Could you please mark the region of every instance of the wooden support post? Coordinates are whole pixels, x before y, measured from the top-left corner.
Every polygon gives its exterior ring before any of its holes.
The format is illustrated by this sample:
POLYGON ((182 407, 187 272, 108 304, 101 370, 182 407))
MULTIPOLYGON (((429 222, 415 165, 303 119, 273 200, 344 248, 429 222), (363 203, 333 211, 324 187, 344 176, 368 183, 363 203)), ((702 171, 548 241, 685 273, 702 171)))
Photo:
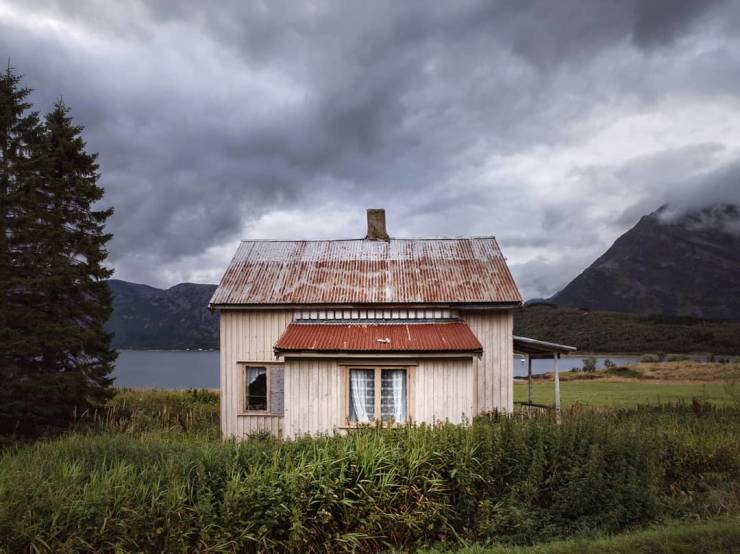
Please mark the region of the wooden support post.
POLYGON ((554 353, 554 368, 555 390, 555 407, 556 423, 559 424, 561 423, 561 416, 560 393, 559 366, 559 353, 554 353))
POLYGON ((533 393, 532 366, 532 362, 531 355, 527 354, 528 372, 528 402, 531 406, 533 399, 532 400, 533 393))

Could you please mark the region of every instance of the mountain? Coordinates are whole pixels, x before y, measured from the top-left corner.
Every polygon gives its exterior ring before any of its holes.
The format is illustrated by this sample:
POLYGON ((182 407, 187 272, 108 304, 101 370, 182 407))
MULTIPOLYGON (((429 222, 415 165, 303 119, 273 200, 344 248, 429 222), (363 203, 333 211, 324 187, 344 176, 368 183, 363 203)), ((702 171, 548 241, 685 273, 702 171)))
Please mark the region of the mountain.
POLYGON ((153 349, 218 348, 218 315, 209 311, 207 305, 217 285, 204 284, 182 283, 165 290, 144 285, 114 279, 108 282, 113 295, 113 315, 105 327, 114 333, 113 346, 117 348, 153 349))
POLYGON ((734 205, 721 204, 700 210, 691 211, 679 216, 672 216, 667 206, 641 218, 635 226, 625 233, 596 261, 549 301, 561 306, 643 314, 661 314, 716 319, 740 319, 740 209, 734 205))

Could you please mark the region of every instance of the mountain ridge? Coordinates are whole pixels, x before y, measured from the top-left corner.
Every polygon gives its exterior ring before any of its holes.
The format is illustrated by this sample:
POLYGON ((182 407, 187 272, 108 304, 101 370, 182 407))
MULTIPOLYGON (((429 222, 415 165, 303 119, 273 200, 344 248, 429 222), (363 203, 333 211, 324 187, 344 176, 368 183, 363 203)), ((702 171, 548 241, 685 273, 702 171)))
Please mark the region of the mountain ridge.
POLYGON ((671 216, 669 208, 665 206, 643 217, 585 270, 547 301, 560 306, 629 313, 686 316, 710 319, 740 320, 740 209, 735 205, 720 204, 701 210, 691 211, 679 216, 671 216))
POLYGON ((113 279, 108 282, 113 296, 113 313, 106 325, 107 330, 114 333, 112 344, 115 348, 144 349, 207 349, 218 348, 218 313, 209 311, 207 305, 217 285, 210 284, 180 283, 164 290, 148 285, 113 279))

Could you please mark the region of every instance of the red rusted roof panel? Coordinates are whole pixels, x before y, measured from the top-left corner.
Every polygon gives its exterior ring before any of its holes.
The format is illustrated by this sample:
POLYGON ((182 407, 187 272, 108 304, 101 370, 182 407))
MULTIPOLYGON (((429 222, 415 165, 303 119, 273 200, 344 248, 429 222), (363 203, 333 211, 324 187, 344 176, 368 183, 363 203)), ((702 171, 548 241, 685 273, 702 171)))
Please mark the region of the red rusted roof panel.
POLYGON ((314 324, 294 323, 290 324, 274 346, 277 351, 358 352, 470 352, 483 350, 481 344, 468 326, 461 322, 445 323, 341 324, 314 324))
POLYGON ((392 239, 388 241, 356 240, 321 241, 245 241, 241 243, 211 300, 212 305, 338 304, 473 303, 521 302, 521 297, 495 238, 468 239, 392 239))

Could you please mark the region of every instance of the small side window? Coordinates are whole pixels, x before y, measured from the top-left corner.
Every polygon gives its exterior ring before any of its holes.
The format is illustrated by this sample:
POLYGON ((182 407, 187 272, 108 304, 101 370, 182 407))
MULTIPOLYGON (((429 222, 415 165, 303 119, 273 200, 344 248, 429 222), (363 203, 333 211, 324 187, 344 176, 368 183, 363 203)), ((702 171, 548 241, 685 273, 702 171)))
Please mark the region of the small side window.
POLYGON ((268 376, 268 369, 265 367, 257 367, 247 366, 245 377, 245 411, 268 411, 268 388, 267 384, 268 376))

